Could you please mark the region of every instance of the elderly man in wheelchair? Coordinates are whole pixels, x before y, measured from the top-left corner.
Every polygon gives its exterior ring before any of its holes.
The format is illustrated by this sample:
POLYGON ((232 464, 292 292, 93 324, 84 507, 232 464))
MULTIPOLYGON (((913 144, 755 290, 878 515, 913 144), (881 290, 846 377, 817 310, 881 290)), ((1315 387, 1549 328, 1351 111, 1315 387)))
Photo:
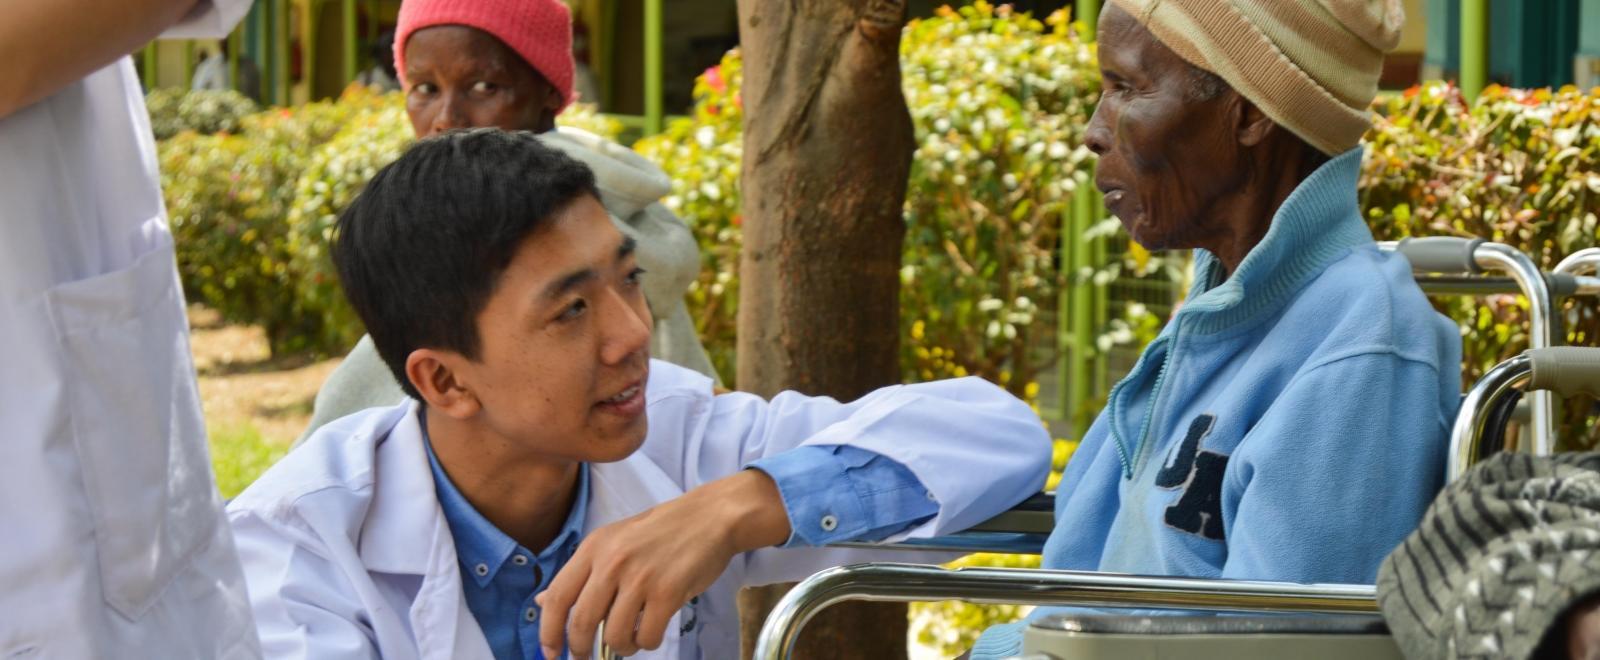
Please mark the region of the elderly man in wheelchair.
MULTIPOLYGON (((1576 579, 1517 549, 1535 547, 1569 557, 1561 571, 1583 571, 1600 535, 1600 457, 1575 461, 1590 470, 1580 479, 1566 466, 1488 466, 1458 484, 1423 518, 1439 488, 1485 450, 1495 450, 1521 384, 1531 378, 1531 447, 1546 454, 1554 442, 1547 391, 1600 390, 1600 357, 1552 347, 1551 296, 1600 293, 1600 279, 1575 277, 1567 262, 1548 275, 1507 246, 1455 238, 1377 245, 1361 217, 1356 187, 1365 130, 1385 52, 1394 47, 1404 18, 1397 0, 1111 0, 1099 22, 1103 94, 1085 139, 1099 157, 1095 183, 1132 238, 1149 249, 1194 249, 1196 281, 1182 306, 1117 387, 1068 465, 1051 507, 1038 501, 942 545, 945 549, 1042 551, 1029 533, 1044 531, 1042 571, 866 565, 824 571, 802 584, 773 611, 757 646, 757 658, 782 658, 813 611, 847 598, 1042 604, 1026 620, 985 630, 970 657, 1089 658, 1336 658, 1445 657, 1523 657, 1570 614, 1574 658, 1600 651, 1600 617, 1594 604, 1567 608, 1568 600, 1600 590, 1600 576, 1576 579), (1532 352, 1491 371, 1462 402, 1458 327, 1431 309, 1419 284, 1447 293, 1523 292, 1530 304, 1532 352), (1550 521, 1520 515, 1521 509, 1551 511, 1500 490, 1486 510, 1460 513, 1485 499, 1472 489, 1499 481, 1536 480, 1563 499, 1560 524, 1587 529, 1594 538, 1560 531, 1550 540, 1550 521), (1478 273, 1505 270, 1517 286, 1491 278, 1413 278, 1413 272, 1478 273), (1380 563, 1383 610, 1394 624, 1398 643, 1376 615, 1380 563), (1527 600, 1519 610, 1485 604, 1489 596, 1527 600), (1167 608, 1117 616, 1090 607, 1167 608), (1275 615, 1216 617, 1217 611, 1275 615)), ((1554 631, 1543 640, 1546 651, 1567 641, 1554 631)))
MULTIPOLYGON (((1182 306, 1111 396, 1067 468, 1055 502, 1056 526, 1043 550, 1044 567, 1122 573, 1302 582, 1372 583, 1381 559, 1412 530, 1442 483, 1445 440, 1458 404, 1460 343, 1457 327, 1432 309, 1403 258, 1379 250, 1356 204, 1363 135, 1385 52, 1396 44, 1402 20, 1398 2, 1244 0, 1232 2, 1113 0, 1099 19, 1103 95, 1085 136, 1099 160, 1094 182, 1134 240, 1149 249, 1195 249, 1195 284, 1182 306)), ((1020 649, 1022 623, 988 630, 973 650, 973 658, 1007 657, 1020 649)))

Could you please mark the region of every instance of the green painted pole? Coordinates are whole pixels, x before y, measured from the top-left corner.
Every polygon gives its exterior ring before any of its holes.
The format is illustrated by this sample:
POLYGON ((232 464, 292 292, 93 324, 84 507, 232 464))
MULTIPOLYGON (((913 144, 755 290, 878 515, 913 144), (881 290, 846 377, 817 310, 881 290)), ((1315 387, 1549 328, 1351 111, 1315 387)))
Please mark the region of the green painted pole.
POLYGON ((644 99, 646 122, 645 132, 648 136, 660 133, 663 128, 663 65, 662 61, 663 51, 663 0, 645 0, 644 51, 645 62, 644 99))
POLYGON ((245 27, 241 25, 230 32, 226 39, 229 77, 228 82, 231 88, 238 92, 240 83, 239 74, 239 68, 240 52, 242 44, 242 31, 245 27))
POLYGON ((185 40, 183 47, 183 89, 192 89, 195 65, 195 41, 191 40, 185 40))
POLYGON ((146 92, 154 91, 157 81, 157 42, 152 41, 144 48, 141 55, 144 69, 142 73, 143 81, 146 92))
POLYGON ((1090 40, 1096 39, 1097 22, 1101 3, 1100 0, 1076 0, 1075 17, 1086 25, 1085 37, 1090 40))
POLYGON ((1488 0, 1461 0, 1460 73, 1460 84, 1463 95, 1469 101, 1475 99, 1485 87, 1487 79, 1488 0))
POLYGON ((1081 429, 1077 427, 1074 404, 1077 393, 1075 380, 1079 371, 1076 367, 1077 350, 1071 330, 1073 290, 1071 280, 1077 269, 1071 259, 1072 251, 1071 242, 1076 238, 1076 204, 1062 212, 1060 219, 1060 257, 1061 283, 1057 296, 1056 336, 1057 340, 1056 403, 1059 419, 1065 421, 1073 438, 1081 437, 1081 429))
MULTIPOLYGON (((1092 310, 1090 328, 1106 328, 1109 320, 1109 304, 1110 292, 1108 287, 1092 286, 1090 290, 1092 294, 1090 305, 1092 310)), ((1108 366, 1108 353, 1096 351, 1093 363, 1092 380, 1094 387, 1093 396, 1098 397, 1109 389, 1108 366)), ((1103 195, 1091 184, 1086 184, 1087 195, 1085 227, 1092 227, 1105 217, 1103 195)), ((1089 267, 1097 267, 1107 263, 1107 240, 1104 236, 1092 240, 1090 247, 1089 267)))
POLYGON ((1073 271, 1072 299, 1070 326, 1074 341, 1074 352, 1069 367, 1073 372, 1071 376, 1073 382, 1071 414, 1073 421, 1072 427, 1079 438, 1087 426, 1079 424, 1084 405, 1090 398, 1092 357, 1095 350, 1092 327, 1092 314, 1093 281, 1080 277, 1090 265, 1091 242, 1083 237, 1093 225, 1092 192, 1087 177, 1078 177, 1073 202, 1074 231, 1070 234, 1073 271))
POLYGON ((347 84, 355 79, 358 73, 358 50, 356 0, 342 0, 342 10, 343 72, 343 81, 347 84))
POLYGON ((320 60, 318 47, 320 26, 319 16, 321 8, 322 0, 306 0, 305 7, 302 42, 302 77, 305 82, 308 102, 317 100, 316 89, 316 81, 318 68, 320 60))
POLYGON ((286 107, 290 101, 289 86, 289 45, 290 37, 288 0, 269 0, 272 4, 273 43, 275 104, 286 107))

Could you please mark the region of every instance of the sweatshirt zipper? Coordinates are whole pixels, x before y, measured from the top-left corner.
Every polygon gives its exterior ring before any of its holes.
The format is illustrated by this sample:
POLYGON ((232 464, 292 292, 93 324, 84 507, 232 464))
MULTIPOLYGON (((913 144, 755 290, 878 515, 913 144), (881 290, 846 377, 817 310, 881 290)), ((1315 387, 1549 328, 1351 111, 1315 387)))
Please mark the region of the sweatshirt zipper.
MULTIPOLYGON (((1165 354, 1157 371, 1140 429, 1137 435, 1139 452, 1143 454, 1149 438, 1155 409, 1165 377, 1174 355, 1178 336, 1181 330, 1181 325, 1175 325, 1165 354)), ((1120 434, 1119 424, 1113 423, 1111 426, 1119 456, 1122 462, 1125 479, 1133 480, 1135 468, 1130 451, 1120 434)), ((1174 324, 1179 323, 1178 319, 1173 319, 1174 324)))

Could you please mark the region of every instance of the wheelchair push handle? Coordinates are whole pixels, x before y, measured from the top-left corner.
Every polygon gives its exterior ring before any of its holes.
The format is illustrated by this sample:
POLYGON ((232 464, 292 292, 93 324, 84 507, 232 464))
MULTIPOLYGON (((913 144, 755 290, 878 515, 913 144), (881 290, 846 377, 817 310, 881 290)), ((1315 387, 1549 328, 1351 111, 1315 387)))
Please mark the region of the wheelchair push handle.
POLYGON ((1478 264, 1475 254, 1477 247, 1486 241, 1481 238, 1467 238, 1443 236, 1405 238, 1395 247, 1411 264, 1414 271, 1436 273, 1466 273, 1479 274, 1484 271, 1478 264))
POLYGON ((1527 353, 1531 359, 1531 375, 1527 390, 1551 390, 1565 397, 1580 393, 1600 397, 1600 349, 1586 347, 1562 346, 1528 350, 1527 353))

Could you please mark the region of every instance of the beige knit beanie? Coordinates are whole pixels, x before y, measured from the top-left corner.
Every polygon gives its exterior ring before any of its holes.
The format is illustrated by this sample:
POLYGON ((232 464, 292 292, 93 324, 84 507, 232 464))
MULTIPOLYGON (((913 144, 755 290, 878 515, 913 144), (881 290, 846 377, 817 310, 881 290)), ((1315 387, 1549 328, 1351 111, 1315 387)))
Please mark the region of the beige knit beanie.
POLYGON ((1376 95, 1385 53, 1397 46, 1404 17, 1400 0, 1110 0, 1149 29, 1165 45, 1192 64, 1218 75, 1275 121, 1329 156, 1354 148, 1370 125, 1369 106, 1376 95))

